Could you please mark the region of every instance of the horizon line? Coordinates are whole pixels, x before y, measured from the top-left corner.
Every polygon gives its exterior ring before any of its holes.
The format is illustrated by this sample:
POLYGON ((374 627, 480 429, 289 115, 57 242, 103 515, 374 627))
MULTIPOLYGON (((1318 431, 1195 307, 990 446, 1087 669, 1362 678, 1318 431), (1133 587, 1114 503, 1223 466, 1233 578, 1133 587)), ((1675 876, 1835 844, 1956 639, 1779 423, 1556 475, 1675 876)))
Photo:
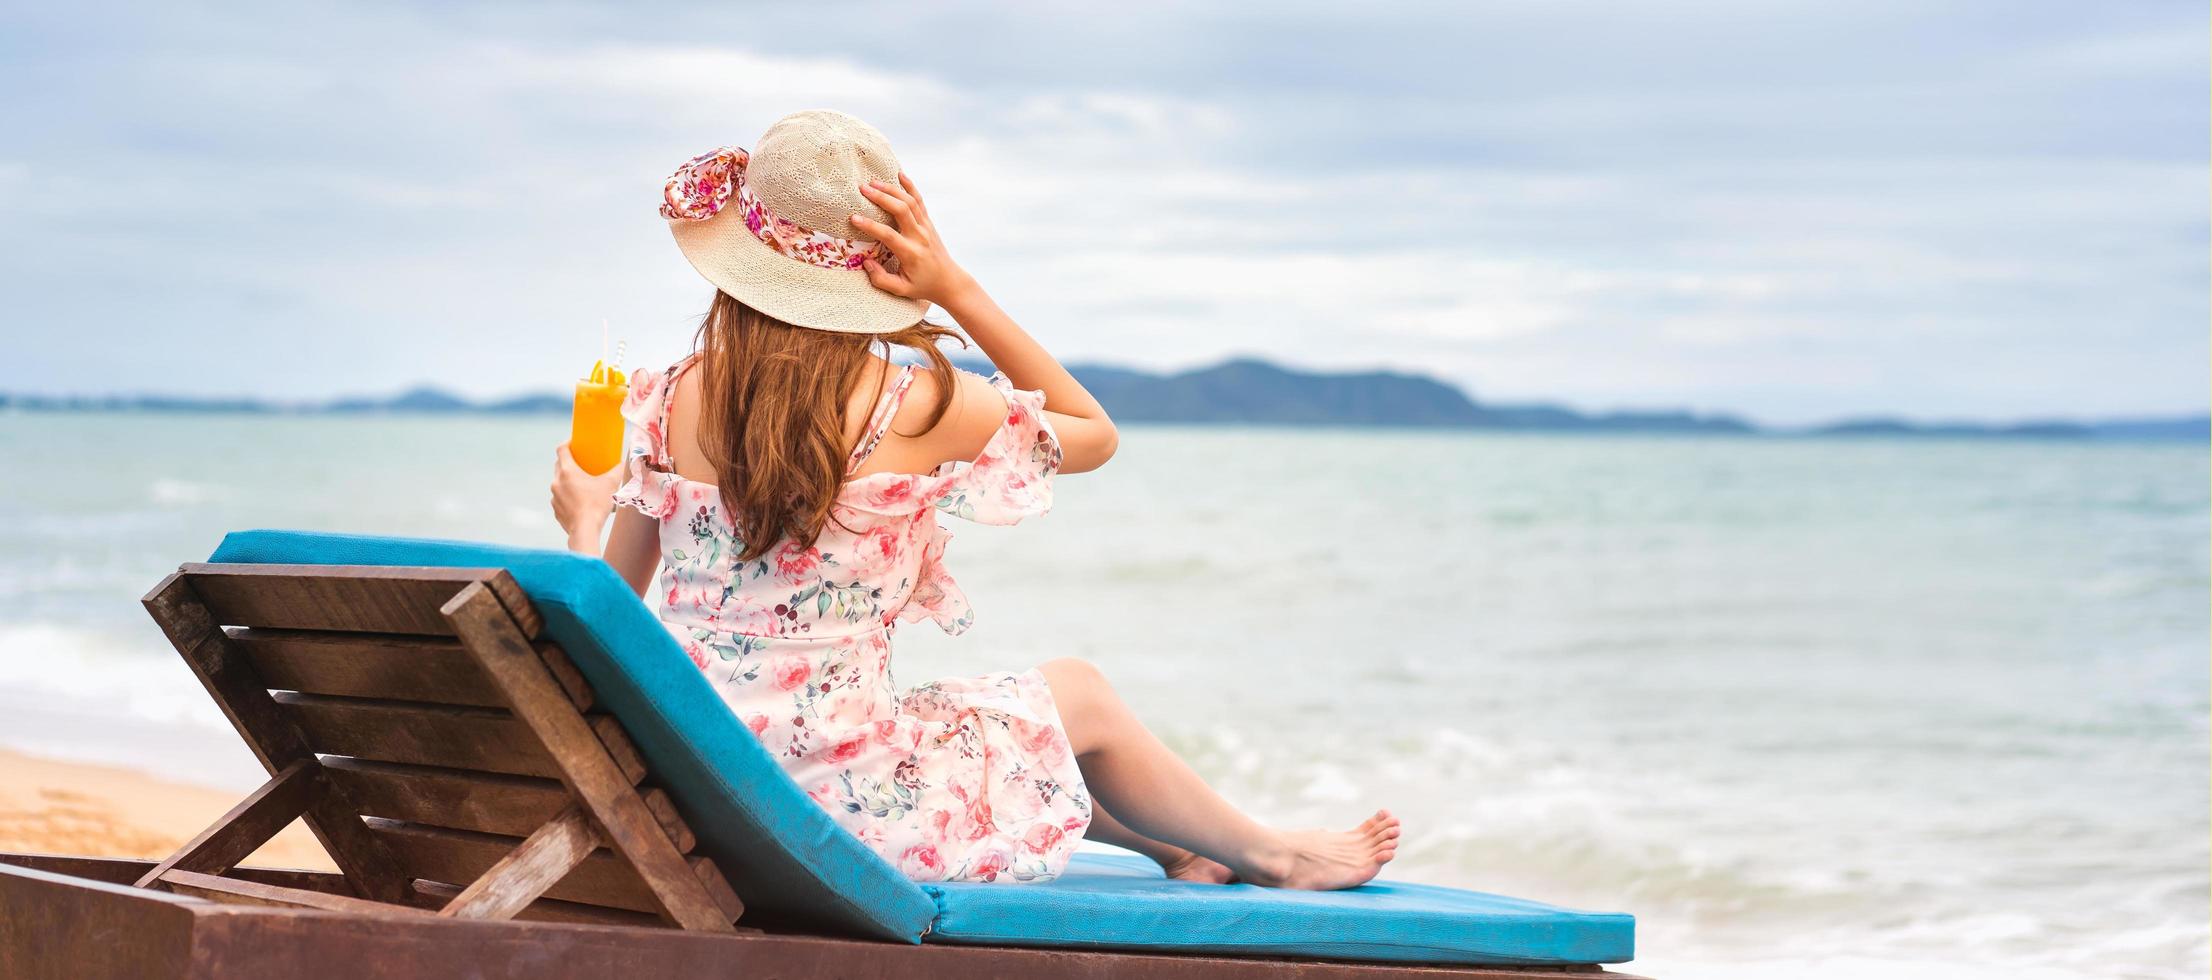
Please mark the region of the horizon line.
MULTIPOLYGON (((1313 370, 1285 365, 1259 356, 1240 354, 1190 368, 1159 370, 1112 363, 1080 361, 1064 365, 1072 373, 1087 369, 1107 369, 1164 381, 1241 364, 1254 364, 1290 375, 1325 378, 1389 377, 1424 382, 1446 388, 1475 408, 1563 410, 1593 420, 1673 416, 1718 423, 1738 423, 1759 431, 1815 431, 1853 426, 1902 425, 1918 429, 1964 428, 2001 430, 2057 426, 2086 427, 2149 423, 2184 423, 2212 419, 2212 405, 2165 411, 2139 411, 2125 414, 1989 417, 1923 416, 1873 409, 1831 416, 1822 421, 1787 423, 1764 421, 1731 409, 1699 409, 1685 406, 1588 408, 1540 397, 1517 401, 1485 401, 1459 384, 1428 374, 1384 367, 1336 370, 1313 370)), ((502 411, 504 406, 545 399, 570 400, 573 395, 554 387, 519 390, 508 394, 471 396, 426 380, 387 389, 385 394, 341 393, 321 397, 275 398, 248 395, 186 394, 142 390, 87 394, 62 394, 0 389, 0 408, 26 408, 32 411, 182 411, 285 414, 409 413, 420 414, 502 411), (459 404, 436 408, 397 408, 384 404, 427 393, 459 404)), ((995 368, 987 358, 953 357, 954 366, 995 368)))

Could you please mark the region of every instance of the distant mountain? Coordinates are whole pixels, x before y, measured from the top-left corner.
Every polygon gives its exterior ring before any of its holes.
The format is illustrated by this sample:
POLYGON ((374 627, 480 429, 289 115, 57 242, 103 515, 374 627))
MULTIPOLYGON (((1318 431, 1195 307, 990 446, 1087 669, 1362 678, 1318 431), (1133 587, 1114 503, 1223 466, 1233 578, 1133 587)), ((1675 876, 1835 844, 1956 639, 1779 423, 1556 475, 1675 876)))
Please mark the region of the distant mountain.
MULTIPOLYGON (((1329 373, 1301 371, 1245 357, 1194 370, 1164 374, 1106 365, 1073 365, 1069 369, 1119 421, 1146 423, 1378 426, 1563 432, 1914 437, 2212 440, 2212 419, 2205 415, 2095 422, 2056 420, 2004 424, 1919 422, 1887 417, 1857 418, 1806 429, 1763 429, 1738 416, 1676 410, 1588 412, 1550 403, 1486 403, 1430 376, 1384 371, 1329 373)), ((478 403, 434 387, 416 387, 389 397, 350 396, 319 403, 292 403, 233 398, 194 398, 150 395, 81 397, 0 394, 0 409, 39 411, 123 411, 374 414, 393 413, 558 414, 569 410, 571 397, 559 392, 533 393, 478 403)), ((955 364, 984 373, 992 371, 987 361, 959 358, 955 364)))
MULTIPOLYGON (((434 387, 420 386, 389 398, 349 397, 328 402, 321 410, 334 413, 423 412, 457 412, 478 410, 477 406, 456 395, 434 387)), ((570 404, 564 398, 558 408, 566 411, 570 404)))
POLYGON ((2123 439, 2182 439, 2202 442, 2212 439, 2212 415, 2199 415, 2187 417, 2109 420, 2089 424, 2091 435, 2098 438, 2123 439))
POLYGON ((295 411, 297 407, 242 397, 233 398, 150 395, 60 396, 11 394, 0 393, 0 409, 55 412, 138 412, 215 413, 261 413, 295 411))
POLYGON ((1255 359, 1236 359, 1216 366, 1168 375, 1149 374, 1123 368, 1079 365, 1069 369, 1118 421, 1147 422, 1436 427, 1549 430, 1751 433, 1755 428, 1739 418, 1675 412, 1584 414, 1564 407, 1544 404, 1492 405, 1478 403, 1458 389, 1430 377, 1384 371, 1338 374, 1303 373, 1255 359))
POLYGON ((484 412, 503 414, 552 414, 569 412, 572 406, 572 396, 552 393, 539 393, 513 397, 488 403, 481 407, 484 412))
POLYGON ((1459 390, 1431 378, 1388 372, 1344 374, 1305 374, 1253 359, 1238 359, 1207 368, 1170 375, 1156 375, 1122 369, 1085 366, 1070 370, 1116 419, 1134 422, 1163 422, 1321 425, 1474 426, 1482 423, 1482 412, 1459 390))
POLYGON ((1958 423, 1920 423, 1888 418, 1867 418, 1848 420, 1807 429, 1806 434, 1817 436, 1901 436, 2039 438, 2085 438, 2097 434, 2091 425, 2055 421, 2000 424, 1958 423))
POLYGON ((2212 416, 2197 415, 2163 419, 2130 419, 2089 422, 2051 420, 2010 423, 1923 423, 1891 418, 1868 418, 1848 420, 1803 430, 1803 434, 1818 436, 1914 436, 1968 438, 2017 438, 2139 440, 2143 439, 2212 441, 2212 416))

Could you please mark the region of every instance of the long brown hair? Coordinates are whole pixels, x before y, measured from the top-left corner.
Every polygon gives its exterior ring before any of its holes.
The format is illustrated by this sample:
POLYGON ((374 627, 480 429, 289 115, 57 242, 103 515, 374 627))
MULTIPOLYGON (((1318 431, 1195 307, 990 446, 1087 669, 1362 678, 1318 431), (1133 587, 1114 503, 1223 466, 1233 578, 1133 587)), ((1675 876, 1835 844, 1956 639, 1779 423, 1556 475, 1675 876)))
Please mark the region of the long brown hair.
MULTIPOLYGON (((937 382, 938 401, 917 433, 932 429, 947 411, 954 388, 953 367, 937 343, 958 333, 926 322, 889 334, 838 333, 797 327, 765 315, 718 290, 696 336, 701 402, 698 443, 714 473, 724 509, 741 540, 739 561, 755 560, 787 537, 809 547, 822 532, 847 472, 846 413, 877 343, 920 352, 937 382)), ((878 379, 876 405, 887 374, 878 379)))

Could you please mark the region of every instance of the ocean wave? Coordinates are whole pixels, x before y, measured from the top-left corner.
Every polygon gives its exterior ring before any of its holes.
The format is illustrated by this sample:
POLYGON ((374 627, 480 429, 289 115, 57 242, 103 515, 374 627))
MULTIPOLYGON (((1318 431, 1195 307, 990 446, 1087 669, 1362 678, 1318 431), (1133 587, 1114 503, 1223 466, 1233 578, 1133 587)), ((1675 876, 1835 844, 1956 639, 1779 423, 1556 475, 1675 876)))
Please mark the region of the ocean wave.
MULTIPOLYGON (((87 549, 54 552, 0 564, 0 595, 15 601, 38 595, 74 594, 108 600, 117 594, 129 595, 160 579, 163 566, 136 554, 87 549)), ((121 606, 127 612, 138 613, 133 606, 121 606)))
MULTIPOLYGON (((1344 730, 1317 756, 1303 739, 1257 738, 1229 725, 1177 730, 1169 739, 1231 799, 1271 824, 1298 826, 1342 825, 1385 806, 1406 822, 1405 837, 1391 877, 1525 896, 1575 907, 1634 912, 1642 925, 1640 971, 1696 976, 1888 977, 2093 976, 2113 962, 2172 965, 2133 976, 2201 976, 2209 954, 2204 924, 2174 913, 2171 897, 2159 889, 2121 893, 2092 913, 2026 899, 1986 874, 1962 875, 1923 838, 1863 828, 1876 841, 1836 841, 1831 848, 1774 849, 1771 829, 1788 831, 1791 803, 1752 795, 1772 788, 1724 786, 1688 771, 1631 771, 1558 745, 1441 727, 1380 739, 1344 730)), ((2205 875, 2183 869, 2175 886, 2202 910, 2205 875)), ((2083 857, 2085 876, 2102 867, 2116 879, 2145 884, 2145 877, 2083 857)))
POLYGON ((162 476, 153 480, 148 487, 147 496, 153 503, 166 506, 188 506, 223 501, 231 498, 233 494, 230 488, 219 484, 192 481, 162 476))
POLYGON ((81 704, 100 717, 122 716, 163 724, 189 724, 226 731, 230 728, 181 659, 170 650, 149 621, 143 631, 109 631, 42 623, 0 624, 0 689, 14 699, 81 704))
POLYGON ((88 629, 48 623, 0 623, 0 745, 41 755, 132 767, 174 778, 238 788, 250 787, 264 777, 247 749, 186 666, 148 621, 142 631, 88 629))

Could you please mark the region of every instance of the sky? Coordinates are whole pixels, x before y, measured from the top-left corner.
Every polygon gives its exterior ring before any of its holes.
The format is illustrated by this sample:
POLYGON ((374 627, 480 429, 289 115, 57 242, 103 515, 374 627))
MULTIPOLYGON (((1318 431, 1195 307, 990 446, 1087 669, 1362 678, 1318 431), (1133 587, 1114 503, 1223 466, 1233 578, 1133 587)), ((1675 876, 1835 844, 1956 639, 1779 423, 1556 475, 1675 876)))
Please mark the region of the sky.
POLYGON ((483 397, 561 388, 598 356, 603 318, 642 365, 664 364, 686 351, 710 290, 679 257, 656 210, 663 179, 694 153, 747 144, 784 112, 825 106, 857 114, 882 129, 925 194, 954 257, 1063 360, 1179 370, 1246 355, 1325 371, 1383 368, 1431 373, 1486 401, 1554 400, 1589 409, 1687 407, 1788 424, 1883 412, 1953 420, 2160 415, 2205 409, 2212 305, 2207 6, 2199 2, 1620 2, 1440 4, 321 4, 9 4, 0 19, 0 297, 10 390, 50 394, 133 392, 314 398, 432 384, 483 397))

